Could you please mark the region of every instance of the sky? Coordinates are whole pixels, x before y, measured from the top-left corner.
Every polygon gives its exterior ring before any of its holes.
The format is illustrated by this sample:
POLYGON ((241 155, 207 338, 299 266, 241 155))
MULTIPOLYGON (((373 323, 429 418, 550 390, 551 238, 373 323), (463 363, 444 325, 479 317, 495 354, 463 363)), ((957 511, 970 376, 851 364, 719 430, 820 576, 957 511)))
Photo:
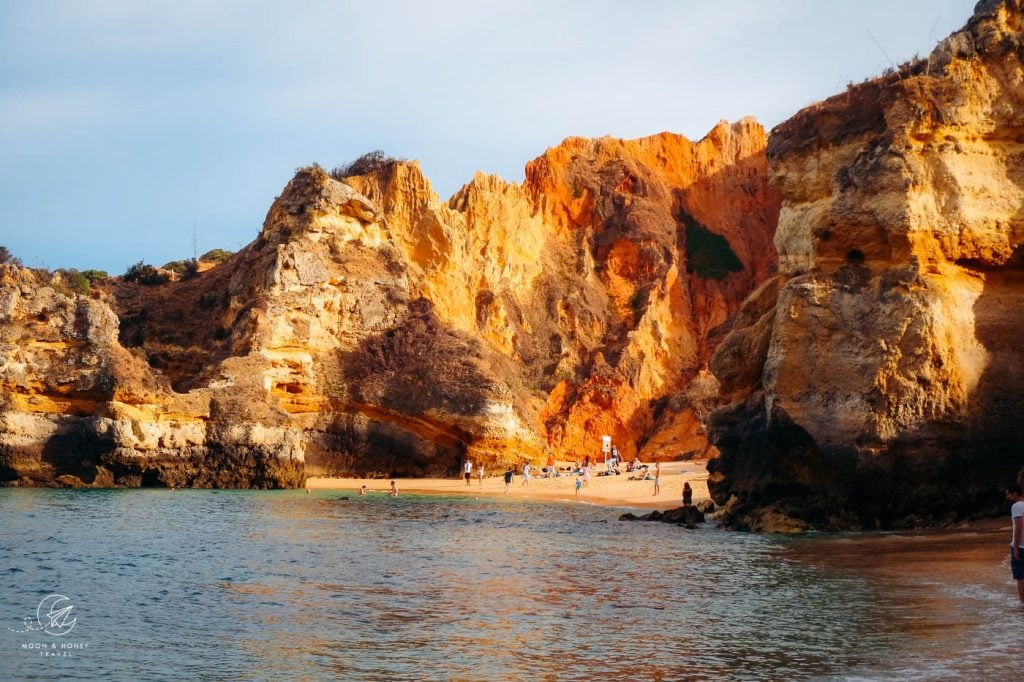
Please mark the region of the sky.
POLYGON ((939 40, 963 26, 973 11, 974 0, 639 0, 633 3, 577 0, 451 1, 245 0, 0 0, 0 243, 30 267, 100 269, 117 276, 138 261, 159 265, 217 248, 236 251, 257 237, 269 206, 298 168, 316 162, 330 170, 377 148, 398 158, 417 159, 437 193, 445 200, 479 170, 521 183, 525 164, 569 136, 637 138, 668 130, 698 141, 719 121, 754 116, 769 129, 811 104, 918 54, 925 57, 939 40))

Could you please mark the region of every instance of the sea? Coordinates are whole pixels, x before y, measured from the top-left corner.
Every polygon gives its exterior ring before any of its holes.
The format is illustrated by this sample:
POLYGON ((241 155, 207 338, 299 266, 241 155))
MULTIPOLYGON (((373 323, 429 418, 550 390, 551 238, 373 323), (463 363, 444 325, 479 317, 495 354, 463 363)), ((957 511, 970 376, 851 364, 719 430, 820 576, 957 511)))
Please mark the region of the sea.
POLYGON ((1009 523, 996 522, 954 531, 770 536, 723 531, 711 522, 694 529, 658 523, 619 521, 627 508, 489 498, 289 491, 0 489, 0 680, 1004 680, 1024 678, 1024 611, 1018 605, 1008 565, 1009 523))

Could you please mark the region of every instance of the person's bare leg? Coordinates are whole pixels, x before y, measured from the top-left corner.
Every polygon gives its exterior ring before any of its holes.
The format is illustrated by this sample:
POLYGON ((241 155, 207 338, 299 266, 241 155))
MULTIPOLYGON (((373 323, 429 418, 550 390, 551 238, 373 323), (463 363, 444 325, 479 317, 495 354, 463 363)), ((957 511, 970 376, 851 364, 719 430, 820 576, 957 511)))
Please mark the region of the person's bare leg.
POLYGON ((1017 584, 1018 596, 1021 604, 1024 605, 1024 580, 1016 580, 1017 584))

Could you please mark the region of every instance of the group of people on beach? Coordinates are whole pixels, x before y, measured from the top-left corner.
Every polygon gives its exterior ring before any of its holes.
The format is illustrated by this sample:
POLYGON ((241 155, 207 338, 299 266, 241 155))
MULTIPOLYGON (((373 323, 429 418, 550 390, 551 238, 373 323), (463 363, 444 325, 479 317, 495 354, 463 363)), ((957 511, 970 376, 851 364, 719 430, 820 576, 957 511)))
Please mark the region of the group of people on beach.
MULTIPOLYGON (((628 466, 628 471, 645 472, 643 477, 629 477, 633 480, 654 480, 653 496, 661 495, 662 477, 661 463, 654 462, 652 477, 649 465, 641 464, 639 458, 635 458, 628 466)), ((574 468, 564 470, 575 477, 575 497, 581 497, 583 490, 588 487, 594 462, 588 454, 581 463, 577 461, 574 468)), ((485 477, 485 469, 482 463, 475 467, 473 462, 467 459, 463 465, 463 477, 467 486, 471 486, 474 470, 481 488, 485 477)), ((548 455, 548 464, 542 470, 541 478, 560 477, 564 473, 558 471, 553 455, 548 455)), ((529 487, 531 479, 535 477, 534 470, 528 462, 522 465, 522 487, 529 487)), ((503 474, 504 492, 507 494, 515 478, 516 473, 512 466, 508 466, 503 474)), ((682 492, 682 501, 684 506, 691 506, 693 491, 689 481, 684 481, 682 492)), ((398 496, 397 484, 393 479, 387 492, 387 496, 398 496)), ((611 461, 617 467, 619 459, 617 448, 613 448, 611 461)), ((364 483, 359 490, 360 497, 368 494, 368 488, 364 483)), ((605 472, 597 475, 610 475, 605 472)), ((306 493, 311 492, 307 486, 306 493)))
MULTIPOLYGON (((530 482, 534 476, 533 469, 529 463, 524 463, 521 472, 522 478, 521 487, 528 487, 530 482)), ((503 475, 504 485, 504 492, 508 493, 515 476, 515 470, 510 466, 506 468, 503 475)), ((549 465, 543 469, 542 477, 555 477, 559 475, 555 466, 553 456, 549 456, 549 465)), ((464 465, 464 477, 467 485, 470 485, 471 477, 473 469, 473 465, 471 461, 467 460, 464 465)), ((477 469, 480 486, 482 487, 484 476, 484 468, 482 463, 477 469)))
MULTIPOLYGON (((576 477, 574 486, 576 498, 581 497, 583 490, 589 486, 591 471, 595 463, 588 454, 582 462, 576 462, 574 468, 566 468, 563 473, 558 470, 553 454, 549 454, 547 464, 541 471, 541 477, 546 478, 561 477, 565 472, 576 477)), ((636 477, 636 480, 654 480, 654 496, 661 494, 662 476, 661 464, 657 462, 653 464, 653 477, 649 465, 641 464, 639 458, 635 458, 628 466, 627 471, 645 472, 643 477, 636 477)), ((463 464, 463 477, 467 486, 471 486, 474 472, 481 488, 485 477, 485 469, 482 463, 474 467, 474 463, 468 459, 463 464)), ((522 478, 521 487, 529 487, 531 480, 535 477, 534 470, 528 462, 523 464, 521 472, 522 478)), ((515 478, 516 473, 512 466, 508 466, 503 474, 504 492, 507 494, 515 478)), ((692 505, 692 488, 689 481, 684 481, 682 492, 683 506, 692 505)), ((617 448, 612 447, 612 459, 606 461, 606 465, 617 468, 620 460, 617 448)), ((386 494, 393 497, 398 496, 397 483, 392 480, 386 494)), ((359 490, 359 496, 368 495, 368 487, 364 483, 359 490)), ((611 475, 606 472, 597 475, 611 475)), ((308 486, 305 492, 310 493, 308 486)))
MULTIPOLYGON (((643 472, 643 476, 631 476, 630 480, 654 480, 653 496, 661 495, 662 479, 661 462, 654 462, 653 476, 648 465, 642 464, 637 456, 627 466, 627 471, 643 472)), ((575 487, 575 494, 577 498, 581 496, 583 489, 589 485, 593 463, 592 457, 588 453, 582 462, 577 461, 574 468, 569 471, 576 476, 575 487)), ((547 464, 542 470, 541 476, 545 478, 560 476, 553 454, 549 453, 547 464)), ((600 475, 609 475, 613 467, 617 475, 620 458, 618 449, 612 445, 610 458, 605 462, 610 471, 600 475)), ((685 480, 682 489, 682 506, 692 506, 693 489, 688 480, 685 480)), ((523 464, 521 473, 522 477, 521 487, 528 487, 534 474, 529 462, 523 464)), ((503 475, 504 493, 508 493, 516 474, 512 466, 508 466, 503 475)), ((473 462, 467 458, 463 466, 463 476, 467 486, 471 485, 474 468, 473 462)), ((484 468, 481 463, 476 469, 480 486, 483 486, 484 468)))
MULTIPOLYGON (((467 459, 464 465, 464 476, 467 487, 471 485, 471 479, 473 475, 473 462, 467 459)), ((485 470, 482 462, 477 468, 477 476, 480 486, 482 487, 485 476, 485 470)))

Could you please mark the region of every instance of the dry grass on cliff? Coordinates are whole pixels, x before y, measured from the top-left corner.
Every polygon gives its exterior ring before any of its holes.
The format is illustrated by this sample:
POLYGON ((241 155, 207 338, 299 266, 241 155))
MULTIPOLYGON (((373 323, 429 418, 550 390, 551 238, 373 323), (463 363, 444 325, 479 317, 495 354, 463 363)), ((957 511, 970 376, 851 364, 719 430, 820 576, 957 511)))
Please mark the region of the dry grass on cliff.
POLYGON ((515 373, 508 363, 486 350, 479 341, 446 327, 434 314, 433 307, 425 298, 410 303, 410 315, 402 324, 382 334, 363 341, 358 349, 342 355, 341 364, 353 398, 360 402, 385 406, 410 415, 424 414, 433 411, 456 415, 470 416, 480 414, 498 390, 498 377, 505 378, 515 373), (503 363, 497 368, 493 363, 503 363))
POLYGON ((139 350, 151 367, 165 375, 177 392, 184 392, 191 388, 203 370, 230 355, 230 321, 226 317, 229 300, 228 287, 233 269, 231 260, 188 279, 156 286, 149 286, 113 279, 110 291, 115 310, 120 320, 120 342, 125 348, 139 350))

